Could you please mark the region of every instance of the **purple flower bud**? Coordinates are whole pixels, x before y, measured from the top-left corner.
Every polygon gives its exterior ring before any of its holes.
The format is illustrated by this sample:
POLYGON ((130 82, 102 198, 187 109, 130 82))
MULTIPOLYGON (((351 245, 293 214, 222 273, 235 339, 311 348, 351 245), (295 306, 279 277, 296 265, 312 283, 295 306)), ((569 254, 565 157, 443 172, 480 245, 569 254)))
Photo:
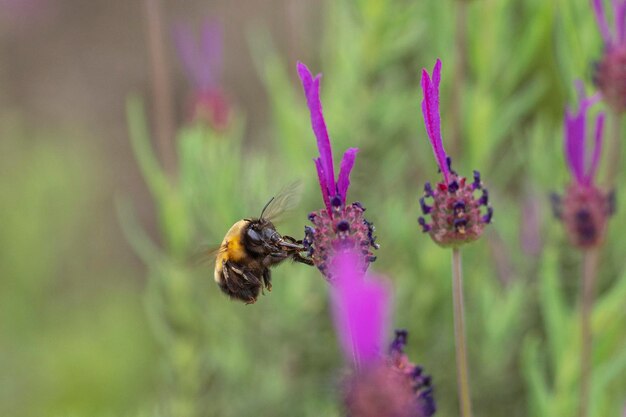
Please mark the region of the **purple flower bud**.
POLYGON ((436 408, 430 376, 424 374, 422 368, 411 363, 404 351, 407 339, 407 331, 397 330, 395 339, 391 344, 387 358, 383 361, 354 373, 347 380, 345 386, 345 403, 349 417, 379 417, 383 416, 404 417, 430 417, 435 414, 436 408))
POLYGON ((345 152, 341 162, 338 179, 335 181, 332 149, 327 129, 323 115, 320 94, 321 75, 313 77, 308 68, 302 63, 298 63, 297 68, 302 84, 310 113, 312 128, 317 140, 319 157, 314 160, 324 203, 326 208, 309 215, 309 220, 316 226, 310 234, 312 259, 314 263, 327 278, 331 279, 332 273, 326 267, 326 260, 331 259, 339 252, 352 249, 357 250, 363 242, 367 242, 367 250, 361 250, 362 260, 365 267, 376 259, 368 248, 378 249, 373 235, 374 229, 373 225, 364 218, 365 208, 358 202, 351 204, 346 203, 347 195, 350 184, 350 174, 353 167, 358 149, 350 148, 345 152))
POLYGON ((565 154, 572 178, 571 182, 562 198, 553 199, 555 212, 565 225, 570 242, 580 248, 588 248, 598 245, 602 242, 609 217, 612 213, 611 197, 596 186, 594 182, 602 151, 602 139, 604 119, 604 113, 597 115, 594 137, 594 147, 591 153, 586 147, 587 133, 586 122, 588 109, 598 101, 597 97, 585 98, 582 84, 578 82, 578 88, 580 95, 580 105, 578 111, 574 112, 567 108, 565 114, 565 154))
POLYGON ((195 121, 204 121, 217 130, 223 130, 227 128, 231 119, 231 106, 221 86, 222 58, 222 29, 218 23, 207 19, 202 24, 200 34, 197 38, 192 27, 184 23, 180 23, 174 27, 174 38, 177 52, 186 76, 192 88, 188 105, 191 119, 195 121))
POLYGON ((422 70, 422 87, 424 94, 424 98, 422 102, 422 110, 427 133, 440 170, 444 179, 433 189, 428 182, 424 189, 424 197, 420 199, 420 204, 423 214, 431 216, 431 222, 427 223, 424 217, 417 219, 424 233, 429 233, 432 239, 438 244, 445 247, 454 247, 478 239, 481 235, 485 225, 491 222, 493 210, 489 205, 488 191, 484 189, 479 172, 474 170, 472 183, 468 182, 465 177, 460 176, 451 168, 451 159, 445 152, 442 141, 439 108, 439 87, 441 76, 441 61, 438 59, 433 70, 432 81, 426 69, 422 70), (482 196, 478 198, 474 195, 474 191, 483 189, 482 196), (427 205, 425 198, 432 198, 432 204, 427 205))
POLYGON ((595 67, 593 78, 605 101, 617 111, 622 111, 626 110, 626 0, 614 0, 611 2, 615 21, 615 31, 612 33, 607 22, 602 0, 592 0, 592 4, 596 18, 605 46, 603 55, 595 67))

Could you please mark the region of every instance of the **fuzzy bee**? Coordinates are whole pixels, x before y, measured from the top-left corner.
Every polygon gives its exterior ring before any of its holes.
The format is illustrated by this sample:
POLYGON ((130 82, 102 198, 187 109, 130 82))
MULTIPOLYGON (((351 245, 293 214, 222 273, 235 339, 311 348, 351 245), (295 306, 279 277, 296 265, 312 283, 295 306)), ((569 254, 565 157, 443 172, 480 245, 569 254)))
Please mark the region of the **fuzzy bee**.
POLYGON ((288 208, 293 200, 293 186, 282 193, 272 198, 264 207, 259 218, 250 218, 237 221, 227 232, 217 252, 215 261, 214 278, 221 290, 233 299, 239 300, 249 304, 255 303, 260 293, 265 288, 271 291, 271 273, 270 268, 288 259, 309 265, 313 264, 311 259, 302 255, 305 250, 301 242, 289 236, 282 236, 277 232, 272 220, 276 218, 288 208))

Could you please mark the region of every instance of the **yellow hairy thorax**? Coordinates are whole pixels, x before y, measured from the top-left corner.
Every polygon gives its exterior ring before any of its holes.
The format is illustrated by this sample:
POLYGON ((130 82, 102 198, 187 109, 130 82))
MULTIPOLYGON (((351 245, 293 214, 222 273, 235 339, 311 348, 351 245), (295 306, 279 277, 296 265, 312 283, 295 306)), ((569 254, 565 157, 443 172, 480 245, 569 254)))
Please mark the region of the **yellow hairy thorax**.
POLYGON ((221 256, 223 260, 229 260, 234 262, 238 262, 242 260, 246 257, 246 252, 243 245, 242 236, 243 229, 249 224, 246 220, 240 220, 231 227, 227 233, 222 243, 221 256))

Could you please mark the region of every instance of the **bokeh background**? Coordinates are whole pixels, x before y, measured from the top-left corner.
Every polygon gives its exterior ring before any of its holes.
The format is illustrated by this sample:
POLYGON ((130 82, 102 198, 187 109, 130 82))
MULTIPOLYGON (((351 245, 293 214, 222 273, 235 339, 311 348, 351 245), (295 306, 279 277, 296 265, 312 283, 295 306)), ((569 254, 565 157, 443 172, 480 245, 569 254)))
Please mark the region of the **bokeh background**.
MULTIPOLYGON (((574 102, 573 80, 582 78, 591 93, 591 68, 603 47, 587 0, 420 0, 268 0, 244 1, 0 0, 0 416, 340 416, 339 388, 342 362, 328 312, 327 285, 315 269, 287 263, 274 271, 274 290, 251 307, 228 301, 213 283, 211 263, 189 262, 200 249, 219 243, 232 222, 257 213, 271 195, 295 179, 302 182, 303 200, 279 228, 283 233, 301 237, 307 213, 322 206, 312 159, 317 153, 295 67, 296 59, 307 63, 313 72, 323 72, 322 98, 336 158, 349 146, 360 147, 349 198, 363 202, 376 226, 380 248, 373 270, 388 277, 394 288, 394 326, 410 330, 408 354, 433 376, 440 416, 457 414, 449 255, 420 233, 417 223, 422 184, 438 177, 422 123, 419 71, 443 59, 442 112, 444 143, 462 175, 479 168, 490 190, 496 220, 484 239, 464 249, 470 367, 477 416, 571 417, 578 407, 580 341, 578 295, 582 255, 567 244, 561 225, 552 218, 548 194, 562 189, 569 181, 562 154, 562 118, 565 104, 574 102), (206 18, 218 21, 223 31, 223 69, 219 87, 228 98, 229 118, 225 127, 189 113, 189 100, 195 92, 177 57, 171 30, 176 23, 198 28, 206 18)), ((619 416, 626 402, 626 286, 623 193, 618 180, 618 213, 612 220, 601 258, 596 307, 593 313, 594 345, 591 416, 619 416)))

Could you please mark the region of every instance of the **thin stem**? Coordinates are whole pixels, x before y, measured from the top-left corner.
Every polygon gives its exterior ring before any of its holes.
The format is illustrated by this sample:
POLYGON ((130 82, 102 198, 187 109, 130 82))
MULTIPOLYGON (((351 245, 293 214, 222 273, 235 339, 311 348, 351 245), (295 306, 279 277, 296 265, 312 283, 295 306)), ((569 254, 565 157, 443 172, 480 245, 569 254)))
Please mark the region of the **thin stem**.
POLYGON ((144 0, 144 11, 146 27, 146 38, 148 46, 150 62, 155 116, 155 132, 157 139, 157 148, 166 171, 172 173, 175 167, 175 156, 173 143, 174 137, 174 129, 171 84, 170 84, 163 31, 161 0, 144 0))
POLYGON ((463 291, 461 256, 459 248, 454 248, 452 254, 453 290, 454 312, 454 323, 456 347, 457 374, 458 384, 458 392, 460 407, 460 417, 472 417, 472 412, 469 381, 469 375, 467 355, 467 349, 465 333, 463 291))
POLYGON ((610 188, 614 187, 619 174, 621 154, 621 113, 617 110, 611 108, 609 115, 609 129, 611 130, 610 137, 610 141, 608 146, 609 152, 608 158, 607 179, 607 184, 610 188))
POLYGON ((593 309, 594 285, 597 273, 598 259, 599 252, 597 248, 584 251, 583 272, 581 294, 581 374, 580 417, 587 417, 589 405, 589 398, 592 369, 592 341, 591 314, 593 309))
POLYGON ((466 0, 458 0, 456 3, 456 23, 455 46, 454 86, 453 90, 452 107, 451 151, 453 155, 457 155, 461 153, 460 146, 461 142, 460 137, 462 133, 462 111, 463 93, 465 89, 466 58, 467 54, 467 9, 468 5, 466 0))

